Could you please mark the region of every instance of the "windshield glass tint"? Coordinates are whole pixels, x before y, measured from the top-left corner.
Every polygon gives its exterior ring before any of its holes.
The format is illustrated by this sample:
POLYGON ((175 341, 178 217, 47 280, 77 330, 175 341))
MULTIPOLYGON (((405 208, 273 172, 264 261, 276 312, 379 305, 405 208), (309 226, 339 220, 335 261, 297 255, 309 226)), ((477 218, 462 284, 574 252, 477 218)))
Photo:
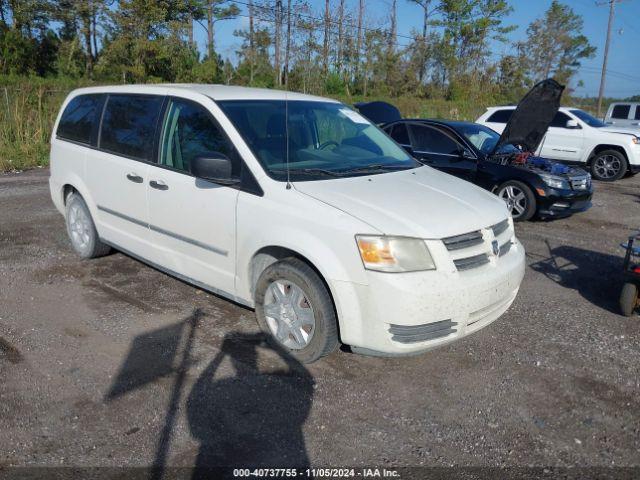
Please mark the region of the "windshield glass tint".
POLYGON ((340 176, 352 176, 419 167, 418 163, 384 133, 359 114, 339 103, 308 101, 289 101, 286 109, 284 100, 269 100, 247 101, 234 100, 217 102, 247 143, 269 175, 278 180, 286 180, 287 154, 288 150, 291 179, 300 180, 310 180, 340 176), (284 121, 288 113, 288 124, 284 121))
POLYGON ((588 125, 592 127, 597 128, 605 127, 607 125, 601 121, 582 110, 575 109, 570 111, 570 112, 582 121, 588 125))
MULTIPOLYGON (((455 126, 456 130, 460 133, 481 152, 485 154, 490 154, 493 150, 500 139, 500 135, 490 128, 476 124, 462 124, 455 126)), ((498 153, 509 153, 519 150, 511 144, 502 145, 498 153)))

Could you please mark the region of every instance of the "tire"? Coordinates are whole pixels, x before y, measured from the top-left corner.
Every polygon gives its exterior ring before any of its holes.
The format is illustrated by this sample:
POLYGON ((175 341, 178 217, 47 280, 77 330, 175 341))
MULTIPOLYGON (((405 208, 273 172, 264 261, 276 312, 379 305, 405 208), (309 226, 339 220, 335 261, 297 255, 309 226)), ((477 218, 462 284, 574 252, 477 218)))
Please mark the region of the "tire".
POLYGON ((67 231, 72 247, 81 257, 86 259, 99 257, 106 255, 110 252, 111 248, 100 240, 89 210, 83 198, 78 193, 72 193, 67 199, 65 216, 67 231))
POLYGON ((593 156, 591 163, 591 173, 593 178, 600 181, 609 182, 618 180, 626 174, 628 168, 627 161, 623 154, 615 150, 604 150, 593 156))
POLYGON ((622 314, 626 316, 631 316, 637 308, 638 304, 638 289, 636 285, 632 283, 625 283, 622 290, 620 297, 620 306, 622 314))
POLYGON ((513 218, 514 222, 528 221, 533 217, 537 209, 537 204, 535 196, 532 190, 525 184, 516 180, 511 180, 502 184, 496 189, 496 193, 500 198, 504 200, 513 218))
POLYGON ((266 268, 257 281, 255 292, 256 318, 260 327, 279 348, 284 349, 302 363, 311 363, 332 352, 339 345, 337 322, 334 306, 328 290, 321 278, 308 264, 293 256, 279 261, 266 268))

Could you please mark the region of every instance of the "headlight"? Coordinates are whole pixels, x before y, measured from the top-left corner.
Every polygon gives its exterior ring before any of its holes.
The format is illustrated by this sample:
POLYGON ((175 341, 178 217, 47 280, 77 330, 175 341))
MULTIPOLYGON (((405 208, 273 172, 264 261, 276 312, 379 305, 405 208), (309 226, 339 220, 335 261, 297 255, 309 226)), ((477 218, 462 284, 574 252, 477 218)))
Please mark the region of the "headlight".
POLYGON ((640 144, 640 138, 639 138, 635 136, 633 137, 632 138, 632 143, 637 144, 635 145, 640 144))
POLYGON ((386 236, 357 235, 356 240, 361 258, 366 269, 383 272, 394 272, 392 273, 432 270, 436 268, 432 258, 424 240, 415 238, 386 236))
POLYGON ((541 177, 545 184, 552 188, 561 189, 569 189, 570 187, 568 181, 560 177, 549 175, 544 175, 540 174, 541 177))

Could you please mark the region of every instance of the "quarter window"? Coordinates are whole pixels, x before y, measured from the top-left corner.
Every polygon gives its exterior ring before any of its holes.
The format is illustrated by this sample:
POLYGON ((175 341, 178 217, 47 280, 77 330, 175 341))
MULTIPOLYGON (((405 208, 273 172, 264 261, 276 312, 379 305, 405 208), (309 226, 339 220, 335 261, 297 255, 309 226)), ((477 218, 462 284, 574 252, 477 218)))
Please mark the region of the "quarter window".
POLYGON ((514 111, 513 109, 504 109, 502 110, 498 110, 493 113, 487 120, 487 122, 496 123, 502 123, 506 124, 511 117, 514 111))
POLYGON ((152 159, 154 134, 163 99, 162 97, 149 95, 109 95, 103 118, 100 139, 100 148, 113 153, 136 159, 148 161, 152 159))
POLYGON ((65 109, 61 118, 57 131, 57 136, 60 138, 74 141, 86 144, 92 144, 94 129, 98 122, 101 114, 104 101, 104 95, 82 95, 76 97, 71 100, 65 109))
POLYGON ((635 120, 640 120, 640 104, 638 105, 636 105, 635 114, 635 120))
POLYGON ((172 99, 169 104, 163 127, 160 157, 160 164, 180 171, 189 172, 191 161, 198 157, 205 157, 218 153, 222 153, 232 161, 232 175, 236 177, 240 174, 240 159, 234 147, 206 109, 200 105, 181 99, 172 99))
POLYGON ((631 107, 631 106, 627 104, 625 105, 615 105, 612 111, 611 118, 618 119, 628 119, 631 107))
POLYGON ((455 155, 459 154, 460 150, 459 144, 443 132, 430 127, 412 125, 411 128, 414 140, 413 145, 414 149, 421 152, 430 153, 451 155, 455 155))

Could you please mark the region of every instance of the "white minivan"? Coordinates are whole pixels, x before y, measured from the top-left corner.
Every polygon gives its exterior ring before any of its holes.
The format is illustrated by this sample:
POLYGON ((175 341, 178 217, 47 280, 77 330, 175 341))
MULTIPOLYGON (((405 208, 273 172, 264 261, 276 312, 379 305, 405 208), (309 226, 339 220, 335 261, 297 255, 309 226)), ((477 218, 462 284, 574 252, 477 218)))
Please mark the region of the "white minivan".
POLYGON ((515 298, 524 275, 524 248, 518 241, 504 202, 485 190, 418 163, 373 124, 343 104, 328 99, 280 91, 209 85, 143 85, 86 88, 73 91, 63 104, 52 133, 50 190, 57 209, 64 214, 72 247, 85 259, 107 254, 112 247, 194 285, 255 309, 258 324, 273 340, 303 362, 311 362, 335 349, 340 341, 360 353, 395 355, 416 353, 459 339, 488 325, 506 311, 515 298))

